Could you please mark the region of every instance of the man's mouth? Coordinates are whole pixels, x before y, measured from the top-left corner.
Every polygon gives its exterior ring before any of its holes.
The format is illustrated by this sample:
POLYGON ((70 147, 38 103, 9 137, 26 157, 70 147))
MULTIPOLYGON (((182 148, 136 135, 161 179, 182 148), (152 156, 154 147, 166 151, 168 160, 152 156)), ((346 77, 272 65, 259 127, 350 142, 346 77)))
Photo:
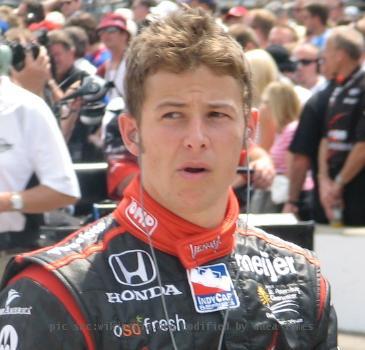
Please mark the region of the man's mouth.
POLYGON ((197 173, 201 173, 207 171, 207 169, 202 167, 195 167, 197 168, 191 167, 186 167, 182 169, 184 170, 183 171, 190 173, 196 174, 197 173))

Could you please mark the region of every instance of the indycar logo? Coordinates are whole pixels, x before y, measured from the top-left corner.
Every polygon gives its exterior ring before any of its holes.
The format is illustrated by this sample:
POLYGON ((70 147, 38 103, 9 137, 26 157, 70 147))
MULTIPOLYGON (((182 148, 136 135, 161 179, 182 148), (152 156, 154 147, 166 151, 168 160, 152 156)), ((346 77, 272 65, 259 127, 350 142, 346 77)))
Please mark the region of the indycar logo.
POLYGON ((200 313, 204 313, 213 312, 230 308, 231 309, 239 307, 240 303, 229 273, 225 264, 221 263, 217 264, 198 267, 187 271, 189 283, 196 311, 200 313))
POLYGON ((144 233, 148 235, 152 235, 156 228, 158 223, 157 219, 151 214, 144 210, 140 204, 136 200, 132 199, 131 203, 128 206, 125 211, 126 216, 134 226, 144 233))
POLYGON ((118 254, 114 254, 110 256, 108 260, 114 275, 116 279, 120 284, 132 286, 139 286, 147 284, 152 282, 156 277, 156 270, 151 256, 146 252, 142 250, 131 250, 118 254))
POLYGON ((1 329, 0 334, 0 350, 17 350, 18 342, 18 336, 16 331, 14 327, 10 325, 6 325, 1 329))

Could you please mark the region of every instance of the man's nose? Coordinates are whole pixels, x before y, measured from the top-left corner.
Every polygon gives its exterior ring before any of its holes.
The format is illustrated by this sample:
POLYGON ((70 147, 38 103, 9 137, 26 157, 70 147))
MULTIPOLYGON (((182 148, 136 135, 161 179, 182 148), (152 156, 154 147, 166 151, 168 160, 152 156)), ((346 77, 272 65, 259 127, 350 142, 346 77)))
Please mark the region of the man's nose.
POLYGON ((184 146, 192 150, 199 150, 207 148, 209 142, 209 138, 207 134, 208 129, 205 122, 204 123, 204 118, 200 117, 192 117, 189 121, 187 130, 184 142, 184 146))

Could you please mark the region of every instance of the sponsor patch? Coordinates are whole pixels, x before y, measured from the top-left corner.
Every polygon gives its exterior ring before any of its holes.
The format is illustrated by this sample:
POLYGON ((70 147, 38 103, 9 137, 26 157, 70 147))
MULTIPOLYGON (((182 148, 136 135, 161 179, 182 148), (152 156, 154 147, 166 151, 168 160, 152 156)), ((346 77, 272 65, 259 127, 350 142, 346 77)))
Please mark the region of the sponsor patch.
POLYGON ((260 285, 257 286, 257 294, 258 298, 262 304, 267 307, 266 317, 269 319, 275 319, 282 325, 290 325, 302 323, 304 322, 301 316, 298 302, 298 298, 302 293, 299 287, 295 285, 288 286, 260 285))
POLYGON ((2 308, 0 308, 0 316, 9 315, 31 315, 32 306, 24 307, 12 307, 10 304, 15 300, 21 297, 21 294, 19 293, 14 289, 10 289, 8 292, 7 298, 5 302, 5 306, 2 308))
POLYGON ((15 329, 12 325, 5 325, 0 331, 0 350, 17 350, 18 348, 18 335, 15 329))
POLYGON ((156 269, 152 258, 148 252, 141 250, 131 250, 116 254, 110 255, 108 260, 114 276, 119 283, 124 285, 133 286, 139 286, 143 285, 148 284, 154 281, 156 277, 156 269))
POLYGON ((152 319, 148 317, 144 318, 140 316, 136 317, 136 320, 130 323, 126 324, 119 324, 114 326, 113 331, 114 335, 119 338, 123 337, 138 336, 145 334, 149 335, 150 334, 162 332, 168 332, 170 328, 170 330, 174 332, 178 332, 182 331, 186 329, 186 321, 177 314, 174 315, 174 316, 168 319, 152 319))
POLYGON ((136 200, 132 199, 131 202, 125 210, 125 214, 132 224, 134 226, 147 235, 152 235, 156 228, 158 222, 156 218, 151 214, 146 211, 136 200))
POLYGON ((211 241, 196 245, 190 244, 191 255, 193 259, 195 259, 197 255, 204 252, 208 250, 212 250, 217 251, 221 243, 221 238, 219 237, 211 241))
POLYGON ((266 276, 270 278, 272 282, 277 282, 280 276, 285 276, 289 274, 297 274, 297 270, 295 269, 295 265, 294 258, 290 256, 284 256, 270 257, 268 253, 260 250, 260 255, 252 255, 254 256, 235 254, 236 259, 239 265, 242 270, 256 274, 262 276, 262 275, 266 276))
POLYGON ((234 289, 232 281, 226 266, 223 262, 218 264, 210 265, 194 268, 187 271, 188 278, 194 303, 196 311, 199 313, 207 313, 230 308, 231 309, 239 307, 240 302, 234 289))
POLYGON ((179 290, 178 290, 176 286, 171 284, 166 284, 163 286, 155 286, 147 289, 139 290, 128 289, 121 292, 109 292, 105 293, 109 303, 123 303, 131 301, 145 301, 156 298, 163 296, 161 295, 170 296, 179 295, 184 294, 179 290))

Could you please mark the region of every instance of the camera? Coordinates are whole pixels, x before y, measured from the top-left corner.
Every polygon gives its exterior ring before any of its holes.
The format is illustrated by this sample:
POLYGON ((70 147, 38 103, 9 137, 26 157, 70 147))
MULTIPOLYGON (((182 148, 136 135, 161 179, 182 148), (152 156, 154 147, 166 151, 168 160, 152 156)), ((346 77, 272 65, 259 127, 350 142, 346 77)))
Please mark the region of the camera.
POLYGON ((107 82, 99 76, 89 76, 84 78, 80 87, 74 92, 64 97, 61 101, 61 104, 78 97, 82 97, 83 103, 80 112, 80 119, 83 124, 90 125, 96 125, 100 123, 104 113, 106 105, 103 100, 105 95, 110 88, 115 85, 111 82, 107 82))
POLYGON ((36 43, 31 43, 25 46, 18 42, 8 42, 7 45, 11 48, 12 54, 12 65, 17 71, 21 71, 25 66, 25 62, 26 54, 27 52, 31 52, 34 59, 38 57, 40 50, 40 46, 36 43))

